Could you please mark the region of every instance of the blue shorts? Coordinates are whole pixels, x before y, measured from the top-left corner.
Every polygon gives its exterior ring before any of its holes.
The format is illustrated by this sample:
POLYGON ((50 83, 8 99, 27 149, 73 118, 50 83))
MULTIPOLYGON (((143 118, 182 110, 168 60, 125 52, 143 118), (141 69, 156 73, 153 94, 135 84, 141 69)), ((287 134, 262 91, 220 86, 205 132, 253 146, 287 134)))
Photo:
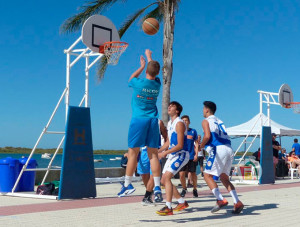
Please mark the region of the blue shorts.
POLYGON ((129 129, 128 136, 128 147, 131 148, 142 147, 146 146, 152 148, 158 148, 159 146, 159 140, 160 136, 159 132, 158 119, 156 118, 132 118, 129 129))
POLYGON ((137 167, 137 173, 140 174, 151 174, 152 176, 152 173, 150 165, 150 161, 148 157, 147 149, 144 149, 144 147, 141 151, 140 156, 137 167))

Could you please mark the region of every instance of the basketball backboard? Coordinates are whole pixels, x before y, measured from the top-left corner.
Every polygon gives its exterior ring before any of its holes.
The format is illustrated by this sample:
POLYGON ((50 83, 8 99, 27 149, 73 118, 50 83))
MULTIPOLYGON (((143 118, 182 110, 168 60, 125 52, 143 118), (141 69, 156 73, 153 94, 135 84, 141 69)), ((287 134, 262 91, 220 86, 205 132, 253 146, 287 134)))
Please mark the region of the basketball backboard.
POLYGON ((120 41, 120 38, 117 30, 115 26, 107 17, 100 15, 93 15, 87 19, 83 25, 82 30, 82 42, 89 48, 94 52, 100 53, 99 52, 99 47, 104 44, 103 43, 107 42, 116 41, 120 41))
POLYGON ((293 102, 293 94, 291 89, 288 84, 284 84, 280 87, 278 97, 278 101, 281 106, 285 108, 287 108, 287 104, 293 102))

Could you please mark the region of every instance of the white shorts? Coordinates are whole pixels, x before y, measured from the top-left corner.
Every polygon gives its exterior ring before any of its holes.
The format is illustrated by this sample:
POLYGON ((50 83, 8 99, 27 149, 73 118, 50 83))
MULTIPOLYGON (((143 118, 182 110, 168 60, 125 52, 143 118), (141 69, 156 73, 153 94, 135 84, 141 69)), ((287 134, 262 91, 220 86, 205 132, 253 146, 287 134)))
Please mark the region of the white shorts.
POLYGON ((179 172, 181 168, 187 164, 189 160, 189 152, 187 151, 180 151, 174 154, 169 154, 168 158, 166 162, 162 173, 165 173, 166 171, 170 172, 174 175, 179 172))
POLYGON ((206 166, 204 171, 205 173, 219 177, 222 173, 224 173, 229 176, 234 156, 233 150, 230 146, 222 145, 218 145, 220 146, 212 147, 207 147, 206 151, 208 152, 209 156, 207 160, 206 166))

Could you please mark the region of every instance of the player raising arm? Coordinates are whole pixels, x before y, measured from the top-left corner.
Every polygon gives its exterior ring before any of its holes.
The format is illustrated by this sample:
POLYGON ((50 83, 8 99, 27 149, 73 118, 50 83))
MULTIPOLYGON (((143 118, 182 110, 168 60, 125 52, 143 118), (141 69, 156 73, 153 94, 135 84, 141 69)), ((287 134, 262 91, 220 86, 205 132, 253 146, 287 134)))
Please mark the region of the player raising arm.
POLYGON ((146 72, 146 78, 139 78, 139 76, 143 71, 146 65, 144 57, 140 56, 140 66, 131 76, 129 80, 129 87, 133 87, 132 103, 131 101, 132 111, 132 117, 129 128, 128 137, 128 161, 126 170, 125 181, 118 195, 120 197, 128 195, 134 192, 136 190, 131 183, 133 174, 137 165, 137 157, 141 146, 142 147, 147 146, 148 157, 149 157, 155 185, 154 192, 157 195, 161 195, 160 182, 160 164, 158 158, 159 137, 158 112, 156 104, 161 85, 159 78, 157 76, 160 70, 160 64, 156 61, 152 60, 152 52, 149 50, 144 51, 148 61, 146 72))

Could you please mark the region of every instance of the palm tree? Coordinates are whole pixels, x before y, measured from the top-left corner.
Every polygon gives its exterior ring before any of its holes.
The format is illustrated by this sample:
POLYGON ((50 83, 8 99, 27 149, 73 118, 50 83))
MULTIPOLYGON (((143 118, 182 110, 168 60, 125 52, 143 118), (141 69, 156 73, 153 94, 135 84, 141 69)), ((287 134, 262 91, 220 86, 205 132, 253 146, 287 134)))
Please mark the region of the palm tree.
MULTIPOLYGON (((180 0, 153 0, 153 2, 143 8, 138 10, 127 18, 123 23, 119 31, 120 39, 132 24, 140 19, 144 20, 149 17, 156 18, 159 22, 163 22, 163 66, 162 70, 163 74, 163 82, 162 80, 163 88, 162 111, 162 120, 166 125, 168 121, 168 115, 167 110, 170 99, 170 90, 173 68, 173 45, 174 37, 175 15, 176 10, 177 12, 180 0)), ((83 4, 79 9, 81 12, 69 18, 61 25, 61 33, 69 33, 74 32, 80 29, 87 18, 95 14, 99 14, 107 9, 117 2, 126 2, 123 0, 97 0, 83 4)), ((98 68, 98 79, 103 79, 107 65, 106 58, 102 58, 98 68)))

